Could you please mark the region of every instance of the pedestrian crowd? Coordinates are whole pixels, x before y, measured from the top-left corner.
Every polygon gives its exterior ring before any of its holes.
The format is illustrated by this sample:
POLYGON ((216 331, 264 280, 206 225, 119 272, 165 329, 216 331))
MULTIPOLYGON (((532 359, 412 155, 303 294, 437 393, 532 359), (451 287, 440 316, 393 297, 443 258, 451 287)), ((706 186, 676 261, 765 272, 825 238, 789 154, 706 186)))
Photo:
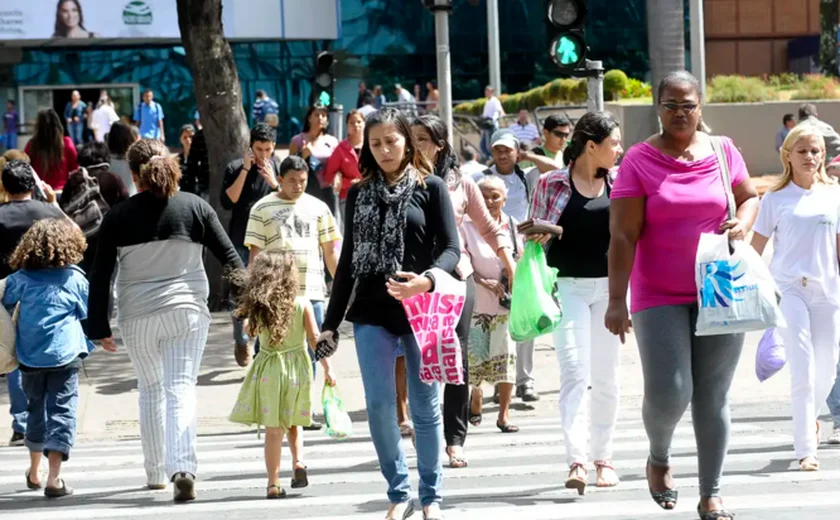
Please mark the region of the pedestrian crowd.
POLYGON ((384 107, 360 84, 360 108, 346 114, 347 139, 330 136, 326 108, 313 104, 284 161, 275 158, 276 103, 261 93, 247 150, 224 169, 219 203, 232 214, 227 231, 206 199, 207 160, 193 161, 200 130, 189 124, 181 129, 182 156, 172 157, 163 142, 163 113, 148 91, 138 111, 139 133, 114 121, 105 143, 88 143, 78 152, 54 111, 43 111, 25 153, 12 151, 2 168, 0 247, 3 309, 17 320, 13 336, 18 369, 6 374, 12 404, 13 444, 25 444, 31 457, 25 485, 56 498, 73 493, 60 474, 74 446, 79 368, 97 344, 110 353, 125 348, 138 380, 141 441, 148 489, 161 490, 172 482, 175 502, 195 500, 198 465, 196 383, 210 325, 205 250, 223 264, 231 282, 235 361, 247 371, 229 420, 265 429, 266 498, 287 496, 279 478, 282 441, 287 436, 292 462, 291 489, 309 486, 303 430, 319 429, 310 395, 318 364, 331 388, 340 378, 329 358, 340 346, 339 325, 352 322, 372 441, 387 488, 387 519, 406 519, 418 508, 425 520, 441 519, 443 467, 468 468, 468 431, 482 425, 485 389, 499 406, 494 426, 503 434, 517 434, 512 399, 540 400, 534 375, 534 335, 524 339, 511 328, 522 295, 538 291, 517 274, 530 252, 538 251, 551 274, 549 300, 562 305, 562 318, 550 331, 560 370, 559 407, 568 468, 564 487, 584 495, 593 469, 597 488, 621 484, 612 459, 620 397, 620 348, 632 331, 636 335, 644 383, 643 419, 650 446, 645 470, 650 496, 662 509, 674 509, 680 497, 670 465, 675 427, 690 404, 696 441, 700 520, 734 518, 722 501, 721 479, 730 438, 729 393, 744 343, 744 333, 703 334, 698 324, 697 250, 702 235, 723 233, 730 241, 747 241, 760 255, 772 237, 774 253, 770 267, 784 321, 775 328, 790 368, 794 453, 802 471, 818 471, 819 412, 827 402, 836 422, 830 442, 840 444, 840 384, 836 384, 840 335, 840 199, 836 181, 826 173, 827 141, 815 113, 788 128, 779 146, 784 175, 760 201, 736 143, 704 132, 700 83, 687 72, 674 72, 660 82, 657 95, 661 131, 624 151, 619 121, 608 112, 589 112, 574 123, 552 115, 537 129, 522 112, 512 127, 496 129, 501 106, 488 87, 487 129, 480 145, 493 160, 485 165, 471 146, 459 156, 447 140, 445 124, 434 114, 384 107), (403 304, 456 282, 463 288, 463 307, 453 330, 460 346, 462 384, 429 384, 420 372, 425 360, 403 304), (412 439, 417 453, 419 503, 413 501, 403 437, 412 439), (110 327, 115 314, 122 348, 110 327), (48 474, 41 474, 42 456, 48 458, 48 474))

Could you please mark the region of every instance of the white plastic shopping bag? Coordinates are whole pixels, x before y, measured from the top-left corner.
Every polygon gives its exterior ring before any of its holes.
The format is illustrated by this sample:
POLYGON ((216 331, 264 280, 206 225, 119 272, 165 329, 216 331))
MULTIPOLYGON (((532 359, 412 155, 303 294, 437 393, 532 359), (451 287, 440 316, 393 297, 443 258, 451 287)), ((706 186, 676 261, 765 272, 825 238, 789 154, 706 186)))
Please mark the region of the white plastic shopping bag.
POLYGON ((758 331, 776 327, 784 327, 785 323, 779 307, 780 292, 763 260, 751 246, 742 241, 729 241, 728 234, 702 234, 698 246, 695 271, 699 309, 696 327, 696 336, 703 336, 758 331))

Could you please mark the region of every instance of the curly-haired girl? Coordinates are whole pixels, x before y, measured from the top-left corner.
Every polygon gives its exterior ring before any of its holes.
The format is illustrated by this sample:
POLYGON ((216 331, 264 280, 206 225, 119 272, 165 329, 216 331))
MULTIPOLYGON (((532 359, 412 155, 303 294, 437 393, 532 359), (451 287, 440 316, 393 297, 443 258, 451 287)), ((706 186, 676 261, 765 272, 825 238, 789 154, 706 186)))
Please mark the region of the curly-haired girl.
POLYGON ((2 303, 11 314, 19 304, 19 317, 16 327, 16 353, 22 375, 22 385, 29 402, 29 414, 24 441, 30 452, 30 467, 26 474, 26 484, 29 489, 43 489, 46 497, 60 497, 74 493, 59 476, 62 462, 67 460, 75 439, 78 392, 78 369, 82 361, 94 348, 85 335, 81 321, 87 318, 88 281, 83 271, 75 265, 82 259, 87 244, 80 229, 67 219, 45 219, 37 222, 24 234, 10 259, 10 266, 17 271, 5 279, 2 303), (39 471, 42 454, 49 458, 49 472, 45 488, 41 482, 39 471))
MULTIPOLYGON (((312 381, 312 369, 305 345, 315 346, 319 333, 311 303, 307 299, 298 297, 298 273, 292 253, 269 250, 260 253, 246 272, 241 273, 238 285, 244 288, 235 315, 247 320, 247 333, 252 337, 259 335, 261 347, 245 379, 230 418, 233 422, 266 426, 265 460, 268 477, 267 498, 282 498, 287 493, 278 484, 283 434, 295 426, 309 426, 311 422, 310 392, 312 381)), ((292 445, 294 475, 291 484, 293 488, 308 486, 305 467, 299 459, 301 447, 292 445)), ((322 363, 327 384, 335 385, 329 361, 323 358, 322 363)))

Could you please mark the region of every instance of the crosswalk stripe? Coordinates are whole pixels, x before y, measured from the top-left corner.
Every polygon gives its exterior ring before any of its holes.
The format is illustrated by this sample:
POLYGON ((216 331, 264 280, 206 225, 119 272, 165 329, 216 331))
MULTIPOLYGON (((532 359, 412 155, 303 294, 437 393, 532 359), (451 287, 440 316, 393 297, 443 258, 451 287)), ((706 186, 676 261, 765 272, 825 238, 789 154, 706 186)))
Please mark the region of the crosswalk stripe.
MULTIPOLYGON (((516 422, 523 430, 515 435, 503 435, 491 425, 472 429, 465 451, 471 466, 461 469, 444 468, 444 502, 462 497, 476 497, 446 511, 447 517, 462 520, 525 518, 536 520, 559 518, 607 518, 640 509, 647 513, 660 514, 648 497, 646 480, 629 478, 615 489, 591 489, 586 496, 603 494, 619 499, 624 491, 644 493, 646 499, 618 501, 593 501, 554 505, 551 496, 570 498, 570 491, 558 490, 566 476, 565 451, 558 417, 517 417, 516 422), (499 503, 498 497, 518 494, 548 499, 526 507, 515 506, 487 507, 485 503, 499 503), (546 484, 481 487, 482 478, 521 484, 530 480, 546 484)), ((382 513, 360 514, 350 513, 339 516, 325 516, 361 503, 382 503, 383 512, 387 506, 375 451, 365 424, 351 442, 334 441, 322 433, 306 433, 305 461, 309 466, 311 487, 296 494, 295 499, 278 505, 259 500, 265 487, 262 440, 249 432, 203 436, 198 440, 199 470, 199 500, 184 510, 190 514, 215 513, 303 510, 316 507, 318 512, 307 520, 381 519, 382 513), (223 493, 228 491, 254 497, 254 501, 200 501, 203 493, 223 493), (331 487, 340 491, 323 494, 331 487)), ((62 472, 70 484, 78 486, 76 494, 86 500, 80 504, 66 503, 69 507, 47 508, 38 492, 22 492, 24 471, 28 465, 25 448, 0 449, 0 504, 7 500, 26 501, 32 507, 0 515, 0 520, 138 518, 172 513, 171 504, 158 501, 167 495, 145 489, 142 451, 137 440, 103 443, 81 442, 62 472), (141 507, 125 505, 131 498, 150 501, 141 507)), ((811 473, 800 473, 793 454, 791 436, 772 432, 754 423, 739 422, 732 424, 732 435, 723 486, 739 486, 748 492, 758 486, 791 482, 824 484, 840 479, 840 468, 811 473), (769 460, 790 461, 786 467, 775 466, 772 471, 763 471, 769 460)), ((640 420, 624 421, 616 431, 614 464, 620 475, 643 475, 648 443, 640 420)), ((694 432, 690 421, 683 421, 675 431, 673 463, 678 488, 697 488, 694 432)), ((782 494, 782 502, 793 506, 816 505, 840 505, 840 495, 833 493, 798 493, 782 494)), ((771 509, 767 502, 743 495, 727 497, 727 505, 733 508, 771 509)), ((409 439, 404 441, 413 489, 416 489, 416 455, 409 439)), ((830 461, 840 460, 840 450, 821 450, 820 459, 830 461)), ((290 467, 289 449, 284 447, 283 467, 290 467)), ((284 485, 291 474, 287 469, 280 474, 284 485)))

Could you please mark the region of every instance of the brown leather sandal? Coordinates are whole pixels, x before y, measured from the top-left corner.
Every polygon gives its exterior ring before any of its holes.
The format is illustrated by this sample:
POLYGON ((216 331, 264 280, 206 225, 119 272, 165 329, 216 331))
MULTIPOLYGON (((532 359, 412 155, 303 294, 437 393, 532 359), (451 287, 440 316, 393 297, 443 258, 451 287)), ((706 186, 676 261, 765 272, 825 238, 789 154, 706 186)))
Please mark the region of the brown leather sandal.
POLYGON ((565 487, 568 489, 576 489, 579 495, 581 496, 585 494, 585 489, 587 485, 587 479, 588 473, 584 465, 580 463, 573 463, 570 468, 569 475, 565 483, 565 487), (580 477, 579 470, 583 470, 583 476, 580 477))

